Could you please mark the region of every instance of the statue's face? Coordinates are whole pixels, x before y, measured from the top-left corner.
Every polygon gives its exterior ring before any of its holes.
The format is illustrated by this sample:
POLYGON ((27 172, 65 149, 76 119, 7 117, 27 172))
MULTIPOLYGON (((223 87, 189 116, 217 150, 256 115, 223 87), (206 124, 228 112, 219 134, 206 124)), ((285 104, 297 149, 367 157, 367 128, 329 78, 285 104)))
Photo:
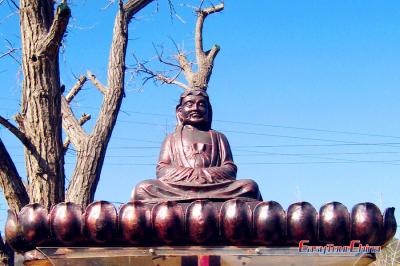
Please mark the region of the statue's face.
POLYGON ((183 125, 202 126, 208 124, 209 118, 209 103, 207 98, 201 95, 188 95, 182 99, 181 105, 177 109, 179 117, 183 125))

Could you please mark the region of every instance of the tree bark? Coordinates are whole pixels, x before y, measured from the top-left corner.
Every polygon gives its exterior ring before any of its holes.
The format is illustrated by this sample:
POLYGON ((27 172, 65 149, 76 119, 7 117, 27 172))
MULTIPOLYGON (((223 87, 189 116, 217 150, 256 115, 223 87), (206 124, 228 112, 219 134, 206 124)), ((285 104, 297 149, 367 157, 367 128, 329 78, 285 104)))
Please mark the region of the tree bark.
POLYGON ((21 111, 17 118, 20 129, 34 146, 35 151, 26 146, 25 151, 26 168, 28 179, 30 201, 40 203, 47 207, 64 200, 64 167, 61 118, 61 99, 60 80, 58 55, 60 43, 65 32, 70 15, 69 7, 62 3, 54 14, 54 0, 20 0, 20 21, 22 48, 22 65, 24 75, 21 104, 21 111))
POLYGON ((57 203, 65 200, 64 167, 64 150, 62 138, 62 126, 66 132, 68 137, 65 143, 66 148, 70 142, 77 150, 77 163, 67 191, 67 200, 86 206, 93 201, 103 164, 106 151, 120 108, 124 94, 125 68, 125 61, 128 38, 128 24, 134 15, 154 0, 128 0, 125 4, 120 0, 118 13, 115 20, 113 40, 111 45, 108 69, 107 86, 103 86, 93 74, 88 77, 104 95, 102 106, 95 126, 91 134, 85 133, 81 126, 90 116, 86 115, 79 122, 75 117, 70 108, 69 103, 87 80, 83 76, 65 98, 60 85, 59 60, 59 47, 66 30, 70 16, 70 10, 63 0, 54 13, 54 0, 20 0, 19 8, 22 49, 22 66, 24 77, 22 87, 21 109, 15 118, 18 124, 18 128, 13 125, 6 119, 0 117, 0 123, 10 130, 25 145, 25 157, 28 185, 26 190, 6 149, 0 139, 0 183, 9 204, 10 208, 18 210, 30 201, 39 203, 48 208, 57 203))
POLYGON ((2 189, 5 198, 9 207, 10 208, 18 211, 24 206, 29 203, 29 198, 23 183, 12 160, 3 143, 0 138, 0 185, 2 189))

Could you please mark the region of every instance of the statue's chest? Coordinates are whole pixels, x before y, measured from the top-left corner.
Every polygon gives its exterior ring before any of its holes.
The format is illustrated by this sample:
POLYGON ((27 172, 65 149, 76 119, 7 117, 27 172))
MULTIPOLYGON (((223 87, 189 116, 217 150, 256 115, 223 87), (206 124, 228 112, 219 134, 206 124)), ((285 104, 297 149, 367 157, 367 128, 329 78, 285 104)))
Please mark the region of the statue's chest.
POLYGON ((211 162, 212 146, 211 135, 207 132, 192 132, 195 134, 190 134, 190 132, 186 132, 182 136, 182 143, 185 156, 192 166, 193 167, 208 167, 211 162))

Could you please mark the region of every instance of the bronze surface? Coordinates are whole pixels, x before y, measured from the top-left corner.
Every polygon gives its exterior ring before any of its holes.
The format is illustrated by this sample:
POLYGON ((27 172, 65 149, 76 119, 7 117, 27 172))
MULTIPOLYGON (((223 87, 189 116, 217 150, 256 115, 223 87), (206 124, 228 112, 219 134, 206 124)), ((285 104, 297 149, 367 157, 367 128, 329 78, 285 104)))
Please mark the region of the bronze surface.
POLYGON ((186 230, 188 238, 194 243, 199 244, 203 244, 209 242, 215 241, 218 237, 218 212, 216 206, 211 202, 207 200, 198 200, 191 203, 186 212, 186 230))
POLYGON ((352 239, 356 239, 361 241, 361 243, 369 243, 374 245, 380 242, 380 234, 383 233, 383 218, 379 209, 375 204, 371 203, 361 203, 353 206, 351 217, 352 217, 351 236, 352 239))
POLYGON ((149 208, 142 202, 138 201, 134 201, 125 204, 121 206, 118 217, 119 225, 119 230, 122 236, 122 239, 132 244, 139 243, 145 243, 149 241, 148 236, 150 235, 151 225, 151 212, 149 208))
POLYGON ((70 245, 78 242, 83 239, 82 230, 83 230, 82 211, 81 207, 73 203, 68 202, 55 205, 50 212, 50 229, 51 233, 55 239, 65 245, 70 245))
POLYGON ((270 201, 268 202, 261 202, 257 204, 253 212, 253 221, 254 235, 256 239, 260 244, 269 245, 277 245, 284 242, 286 235, 286 214, 280 204, 274 201, 270 201))
POLYGON ((381 236, 381 240, 380 241, 382 244, 383 245, 387 244, 394 236, 396 232, 397 228, 397 225, 394 213, 395 209, 396 208, 390 207, 392 208, 387 208, 384 213, 383 220, 384 218, 384 232, 381 236))
POLYGON ((49 230, 48 211, 44 207, 37 203, 33 203, 27 205, 23 207, 18 215, 19 225, 20 223, 22 233, 26 241, 38 244, 41 244, 49 238, 49 230))
POLYGON ((287 241, 293 243, 297 243, 302 240, 309 240, 312 244, 317 238, 317 213, 314 207, 310 203, 306 202, 298 202, 300 203, 295 203, 289 206, 287 213, 287 241))
POLYGON ((324 205, 320 208, 319 215, 319 235, 320 239, 324 239, 325 243, 331 243, 346 244, 350 241, 349 237, 350 233, 350 215, 346 207, 342 204, 338 202, 331 202, 324 205))
POLYGON ((160 241, 165 243, 170 244, 178 242, 183 238, 184 226, 184 216, 182 207, 175 202, 164 202, 155 205, 152 209, 152 220, 155 233, 156 237, 157 237, 156 241, 160 241))
POLYGON ((104 201, 98 201, 90 204, 86 209, 84 216, 85 229, 84 230, 87 237, 94 242, 99 244, 106 243, 110 243, 116 237, 117 233, 117 212, 115 208, 111 203, 104 201))
POLYGON ((140 200, 151 202, 196 200, 194 199, 225 200, 240 197, 262 200, 257 184, 251 180, 236 180, 237 167, 234 163, 229 143, 226 137, 221 133, 211 129, 212 115, 212 108, 207 93, 203 91, 190 91, 183 94, 176 109, 178 123, 174 132, 166 137, 162 145, 156 171, 157 180, 145 180, 137 185, 132 194, 132 200, 140 200))
POLYGON ((376 206, 370 203, 357 204, 350 215, 345 206, 337 202, 328 203, 322 206, 319 215, 312 205, 306 202, 301 202, 290 205, 286 213, 277 202, 256 202, 243 199, 234 199, 223 202, 216 202, 205 200, 199 200, 191 203, 169 202, 150 204, 139 202, 131 202, 122 206, 118 213, 112 204, 104 201, 95 202, 88 206, 83 214, 74 203, 61 203, 52 208, 49 216, 45 216, 42 208, 37 205, 28 207, 30 211, 23 210, 18 214, 9 210, 5 231, 6 240, 14 250, 27 251, 43 244, 43 236, 49 236, 50 244, 60 246, 135 246, 169 244, 186 246, 197 245, 230 245, 297 246, 300 240, 307 240, 319 244, 331 243, 337 245, 348 244, 347 240, 360 240, 363 245, 382 245, 388 242, 395 234, 397 227, 393 207, 387 210, 384 217, 376 206), (79 223, 83 224, 86 239, 82 242, 79 223), (25 226, 35 217, 31 226, 25 226), (26 230, 21 230, 23 223, 26 230), (352 225, 351 233, 348 225, 352 225))
POLYGON ((30 250, 34 248, 35 246, 28 242, 25 237, 21 229, 21 226, 19 222, 18 215, 14 210, 8 210, 8 215, 7 220, 5 226, 5 237, 8 244, 16 251, 20 252, 30 250))
POLYGON ((225 202, 222 206, 220 212, 220 227, 221 233, 223 238, 236 245, 245 243, 251 239, 252 239, 251 228, 252 211, 245 201, 238 199, 233 199, 225 202))

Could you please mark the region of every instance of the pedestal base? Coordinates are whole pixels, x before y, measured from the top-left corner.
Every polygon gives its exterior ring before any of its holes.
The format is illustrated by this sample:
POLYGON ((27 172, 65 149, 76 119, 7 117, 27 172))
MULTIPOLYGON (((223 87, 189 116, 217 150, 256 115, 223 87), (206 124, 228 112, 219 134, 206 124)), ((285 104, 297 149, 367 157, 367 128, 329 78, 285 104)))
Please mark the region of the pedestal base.
POLYGON ((371 254, 351 253, 320 254, 316 253, 300 253, 298 248, 280 247, 273 248, 257 247, 235 247, 231 246, 215 247, 201 247, 197 246, 183 247, 134 247, 124 248, 112 247, 108 248, 104 247, 100 248, 55 248, 43 247, 25 254, 25 265, 35 266, 40 265, 101 265, 114 266, 125 265, 156 266, 254 266, 277 265, 336 265, 367 265, 371 263, 375 260, 375 256, 371 254))

